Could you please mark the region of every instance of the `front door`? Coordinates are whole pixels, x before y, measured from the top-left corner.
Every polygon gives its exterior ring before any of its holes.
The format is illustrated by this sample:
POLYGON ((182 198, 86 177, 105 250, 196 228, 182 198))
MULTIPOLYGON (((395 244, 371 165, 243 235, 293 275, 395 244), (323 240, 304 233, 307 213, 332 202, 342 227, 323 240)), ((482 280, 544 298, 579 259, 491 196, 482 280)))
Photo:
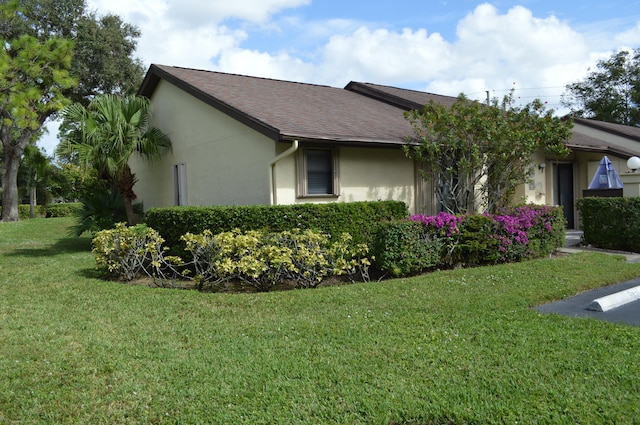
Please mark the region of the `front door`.
POLYGON ((562 206, 564 211, 564 215, 567 222, 567 229, 575 229, 574 212, 574 179, 573 164, 557 164, 557 186, 556 188, 558 196, 557 200, 558 204, 562 206))

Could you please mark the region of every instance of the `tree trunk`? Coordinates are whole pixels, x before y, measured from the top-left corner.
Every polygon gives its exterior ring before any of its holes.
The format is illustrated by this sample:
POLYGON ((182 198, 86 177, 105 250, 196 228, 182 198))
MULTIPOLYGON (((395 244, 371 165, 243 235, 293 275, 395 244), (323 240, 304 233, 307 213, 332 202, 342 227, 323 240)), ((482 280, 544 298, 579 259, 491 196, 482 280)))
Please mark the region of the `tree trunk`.
POLYGON ((125 211, 127 215, 128 224, 132 226, 136 224, 137 220, 132 204, 137 197, 133 189, 136 179, 130 168, 126 166, 118 177, 116 183, 117 186, 122 195, 124 202, 125 211))
POLYGON ((31 219, 35 218, 35 210, 37 201, 36 198, 36 188, 35 186, 31 186, 29 191, 30 211, 30 217, 31 219))
POLYGON ((13 147, 4 146, 4 162, 2 172, 2 222, 14 222, 19 220, 18 205, 19 201, 18 194, 17 178, 20 161, 20 155, 15 155, 16 149, 12 149, 13 147))

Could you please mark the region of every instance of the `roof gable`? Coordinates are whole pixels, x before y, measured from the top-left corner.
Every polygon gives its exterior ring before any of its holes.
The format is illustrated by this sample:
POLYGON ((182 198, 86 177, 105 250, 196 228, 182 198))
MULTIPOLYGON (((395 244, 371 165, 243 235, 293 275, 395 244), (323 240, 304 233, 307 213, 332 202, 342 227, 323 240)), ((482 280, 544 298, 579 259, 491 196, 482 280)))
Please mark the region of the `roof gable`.
POLYGON ((168 82, 275 140, 320 140, 380 144, 404 144, 414 131, 404 116, 404 108, 367 97, 353 91, 333 87, 183 68, 156 65, 152 64, 139 91, 140 95, 151 97, 160 79, 168 82))

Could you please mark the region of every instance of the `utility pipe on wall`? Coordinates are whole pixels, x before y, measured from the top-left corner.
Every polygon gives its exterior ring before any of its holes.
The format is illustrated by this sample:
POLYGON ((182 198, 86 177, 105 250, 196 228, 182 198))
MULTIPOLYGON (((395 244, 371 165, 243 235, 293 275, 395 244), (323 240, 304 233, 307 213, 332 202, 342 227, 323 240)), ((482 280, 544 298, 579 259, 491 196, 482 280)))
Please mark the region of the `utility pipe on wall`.
POLYGON ((275 167, 276 163, 285 158, 295 153, 298 149, 299 140, 294 140, 291 147, 286 150, 276 157, 270 164, 269 175, 270 185, 270 205, 277 205, 277 191, 275 175, 275 167))

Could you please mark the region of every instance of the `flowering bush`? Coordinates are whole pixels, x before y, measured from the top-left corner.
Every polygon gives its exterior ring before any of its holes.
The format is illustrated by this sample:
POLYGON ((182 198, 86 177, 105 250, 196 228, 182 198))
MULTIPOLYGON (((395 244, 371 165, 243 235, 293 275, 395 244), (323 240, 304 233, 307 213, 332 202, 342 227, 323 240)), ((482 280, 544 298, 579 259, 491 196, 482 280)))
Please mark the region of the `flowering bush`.
POLYGON ((565 220, 561 208, 528 204, 506 208, 493 215, 489 214, 477 215, 456 215, 441 213, 435 216, 416 215, 411 217, 412 221, 421 222, 425 227, 426 233, 431 241, 438 240, 441 244, 439 267, 454 266, 458 264, 467 265, 492 264, 502 262, 510 262, 547 255, 563 244, 565 220))
POLYGON ((503 209, 496 215, 492 216, 493 220, 497 223, 496 232, 491 236, 500 242, 499 249, 501 254, 500 261, 518 261, 525 258, 534 258, 550 254, 554 249, 562 245, 565 233, 565 221, 561 208, 541 205, 522 205, 503 209))

